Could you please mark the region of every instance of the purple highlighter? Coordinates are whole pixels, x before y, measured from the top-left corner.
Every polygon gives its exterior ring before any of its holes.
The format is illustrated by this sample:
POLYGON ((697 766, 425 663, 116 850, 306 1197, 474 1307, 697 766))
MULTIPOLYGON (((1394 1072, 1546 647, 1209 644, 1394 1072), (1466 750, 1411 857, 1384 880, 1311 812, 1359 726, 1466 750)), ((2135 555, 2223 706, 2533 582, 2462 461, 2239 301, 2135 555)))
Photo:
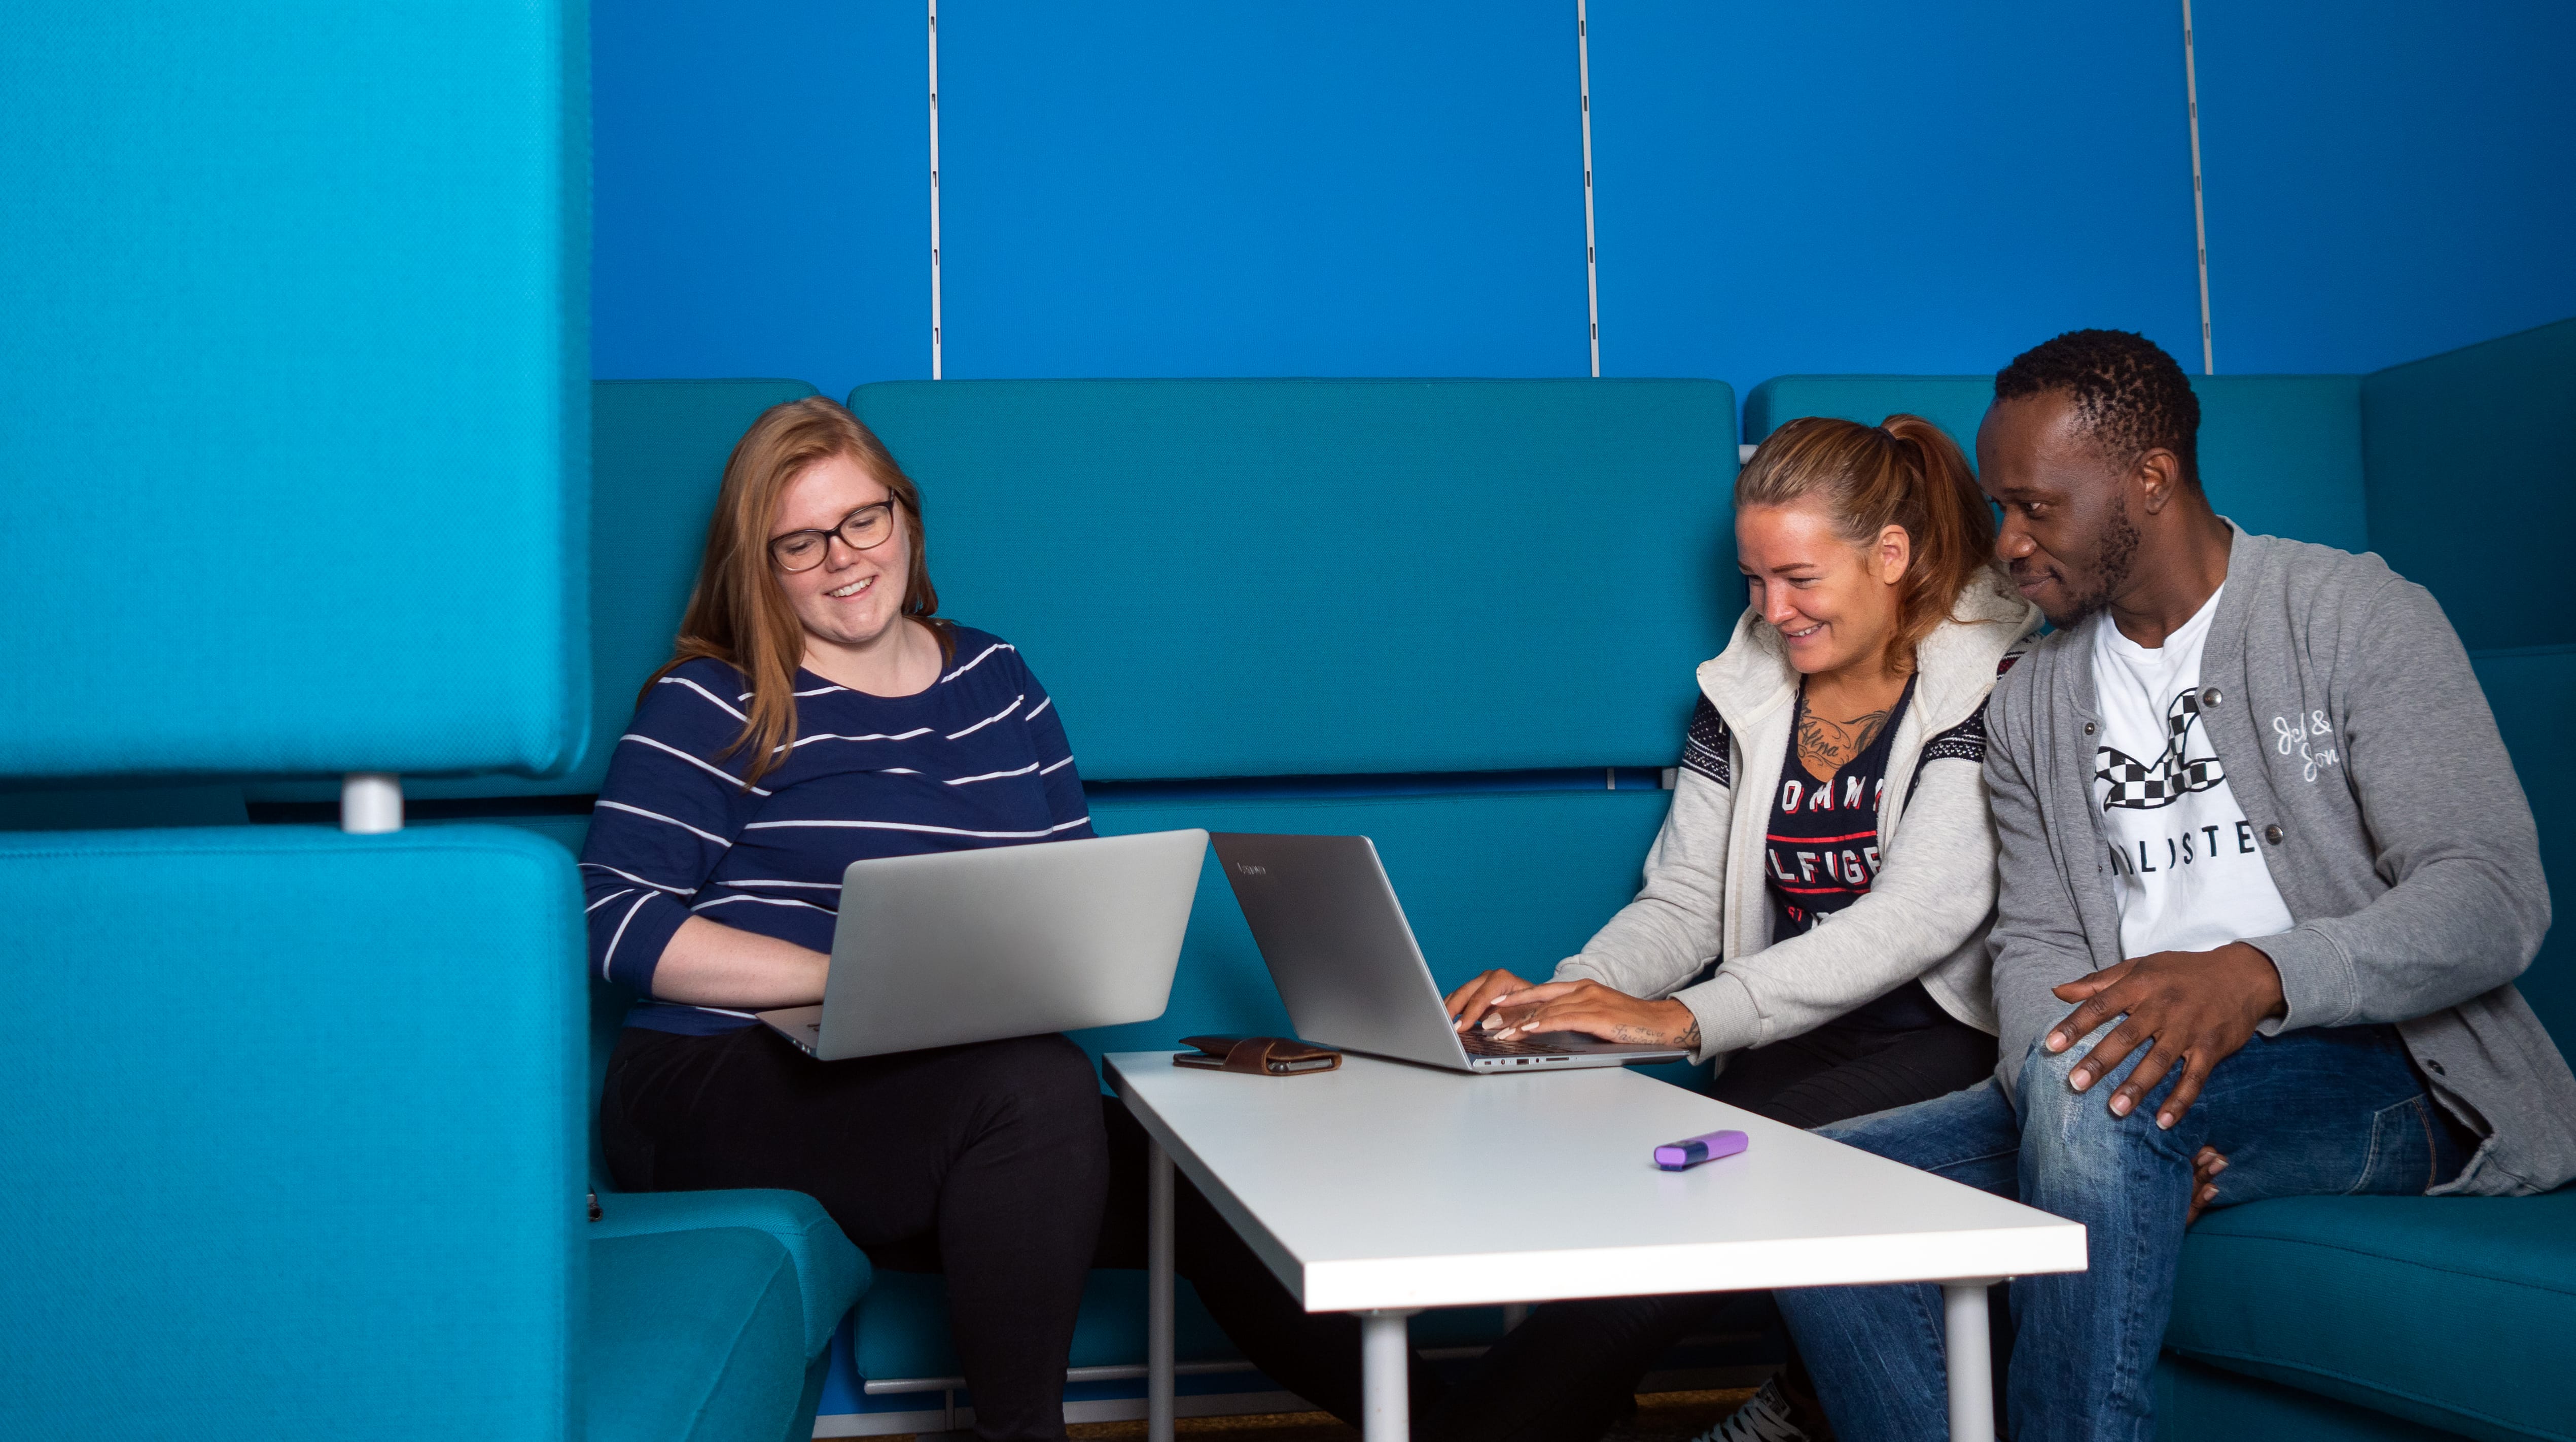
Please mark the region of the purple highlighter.
POLYGON ((1669 1171, 1683 1171, 1700 1164, 1746 1151, 1748 1143, 1747 1133, 1739 1130, 1722 1130, 1655 1147, 1652 1157, 1657 1167, 1669 1171))

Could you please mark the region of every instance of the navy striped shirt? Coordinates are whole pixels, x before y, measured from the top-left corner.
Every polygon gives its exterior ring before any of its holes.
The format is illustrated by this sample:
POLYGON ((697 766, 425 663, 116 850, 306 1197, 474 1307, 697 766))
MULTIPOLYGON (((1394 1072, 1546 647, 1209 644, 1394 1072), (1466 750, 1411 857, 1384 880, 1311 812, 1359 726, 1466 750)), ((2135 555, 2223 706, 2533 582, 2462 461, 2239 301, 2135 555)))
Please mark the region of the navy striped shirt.
MULTIPOLYGON (((680 666, 651 688, 613 755, 582 855, 592 973, 650 995, 653 971, 671 937, 691 914, 823 952, 831 949, 842 872, 856 859, 1084 837, 1093 835, 1067 737, 1050 699, 1010 645, 987 633, 956 626, 951 668, 921 694, 890 698, 855 692, 801 669, 795 673, 797 726, 790 753, 748 790, 740 782, 745 757, 732 749, 744 726, 750 689, 735 667, 703 657, 680 666)), ((627 1024, 700 1035, 752 1025, 748 1012, 646 1000, 630 1011, 627 1024)))

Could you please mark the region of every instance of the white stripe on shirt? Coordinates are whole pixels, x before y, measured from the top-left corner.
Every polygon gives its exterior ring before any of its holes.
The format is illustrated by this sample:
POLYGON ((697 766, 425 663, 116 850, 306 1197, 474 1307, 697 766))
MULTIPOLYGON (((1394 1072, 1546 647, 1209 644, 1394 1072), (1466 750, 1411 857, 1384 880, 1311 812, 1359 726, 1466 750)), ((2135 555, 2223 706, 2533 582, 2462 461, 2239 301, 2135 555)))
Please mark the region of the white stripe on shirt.
POLYGON ((753 887, 760 886, 806 888, 840 890, 842 882, 813 882, 776 879, 751 879, 747 880, 723 880, 713 884, 732 887, 753 887))
POLYGON ((941 678, 941 684, 953 680, 971 670, 983 660, 1000 650, 1015 650, 1015 647, 1007 643, 997 643, 988 647, 967 663, 957 668, 941 678))
POLYGON ((1012 770, 995 772, 947 780, 944 784, 951 786, 956 786, 995 779, 1000 779, 1028 775, 1038 769, 1038 764, 1033 761, 1026 766, 1012 770))
POLYGON ((619 802, 603 799, 596 802, 597 806, 615 809, 671 824, 718 845, 729 848, 732 842, 672 817, 619 802))
POLYGON ((633 894, 635 889, 630 887, 622 889, 588 905, 585 909, 586 914, 596 910, 601 906, 621 897, 633 894))
MULTIPOLYGON (((863 735, 846 735, 830 733, 820 733, 802 737, 790 744, 794 747, 800 747, 813 742, 831 740, 859 742, 888 740, 897 741, 912 739, 929 733, 930 727, 919 727, 910 731, 890 734, 878 733, 863 735)), ((773 749, 773 754, 778 750, 790 749, 787 745, 773 749)))
MULTIPOLYGON (((720 779, 740 785, 741 779, 695 756, 652 737, 638 733, 626 733, 619 738, 621 742, 638 742, 682 760, 720 779)), ((773 795, 770 791, 755 785, 748 788, 750 794, 762 796, 773 795)))
POLYGON ((1040 769, 1038 775, 1047 775, 1072 763, 1075 758, 1069 753, 1067 756, 1040 769))
POLYGON ((1087 815, 1037 831, 982 831, 922 824, 866 820, 813 820, 753 822, 745 829, 796 828, 843 828, 891 830, 933 834, 998 839, 1036 839, 1088 823, 1090 819, 1087 815))
POLYGON ((746 894, 722 897, 690 907, 692 912, 700 912, 720 905, 742 902, 797 907, 816 910, 828 915, 835 914, 831 909, 798 899, 765 898, 746 894))
POLYGON ((594 867, 633 882, 678 896, 695 895, 694 890, 656 883, 604 863, 592 861, 584 861, 578 864, 583 867, 594 867))
POLYGON ((1014 701, 1000 712, 955 733, 948 733, 944 739, 955 740, 960 739, 1005 718, 1017 710, 1025 698, 1025 693, 1015 696, 1014 701))
POLYGON ((657 684, 677 684, 685 686, 701 695, 737 720, 748 719, 740 711, 694 681, 684 677, 666 676, 657 684))
POLYGON ((1050 695, 1024 717, 1024 721, 1032 721, 1052 705, 1052 696, 1050 695))
POLYGON ((611 980, 610 969, 615 951, 628 925, 641 907, 653 898, 651 892, 641 896, 620 921, 619 925, 603 955, 601 973, 603 981, 611 980))

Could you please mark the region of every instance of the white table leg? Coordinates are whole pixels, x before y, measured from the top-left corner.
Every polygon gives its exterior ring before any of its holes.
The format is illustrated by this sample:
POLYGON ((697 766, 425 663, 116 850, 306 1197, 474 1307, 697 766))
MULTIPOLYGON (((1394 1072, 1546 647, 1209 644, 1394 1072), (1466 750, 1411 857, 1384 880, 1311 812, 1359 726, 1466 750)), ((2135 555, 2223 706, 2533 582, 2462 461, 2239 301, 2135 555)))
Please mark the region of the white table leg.
POLYGON ((1363 1442, 1409 1442, 1409 1365, 1411 1357, 1406 1321, 1413 1310, 1369 1310, 1359 1313, 1362 1328, 1363 1442))
POLYGON ((1987 1291, 1992 1279, 1943 1283, 1949 1426, 1951 1442, 1992 1442, 1996 1436, 1987 1291))
POLYGON ((1147 1442, 1172 1442, 1175 1428, 1174 1213, 1173 1205, 1174 1169, 1160 1142, 1150 1142, 1148 1160, 1148 1271, 1147 1442))

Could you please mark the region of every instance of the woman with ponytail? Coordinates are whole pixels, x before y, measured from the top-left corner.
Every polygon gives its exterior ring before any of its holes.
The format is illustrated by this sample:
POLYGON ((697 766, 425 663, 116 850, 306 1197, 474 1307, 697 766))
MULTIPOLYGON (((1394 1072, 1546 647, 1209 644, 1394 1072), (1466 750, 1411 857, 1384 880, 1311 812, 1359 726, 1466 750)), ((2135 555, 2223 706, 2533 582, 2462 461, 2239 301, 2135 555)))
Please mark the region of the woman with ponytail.
MULTIPOLYGON (((1985 698, 2040 617, 1991 566, 1995 518, 1955 442, 1924 418, 1897 414, 1876 427, 1830 418, 1795 419, 1764 440, 1735 486, 1736 542, 1750 602, 1723 653, 1703 664, 1673 801, 1636 898, 1543 985, 1488 971, 1448 998, 1458 1024, 1503 1036, 1558 1031, 1685 1045, 1717 1066, 1713 1096, 1774 1119, 1809 1128, 1950 1093, 1991 1075, 1997 1058, 1985 941, 1996 894, 1996 846, 1982 774, 1985 698)), ((1438 1409, 1446 1436, 1591 1439, 1614 1419, 1646 1368, 1708 1315, 1718 1297, 1660 1296, 1554 1303, 1537 1310, 1479 1365, 1484 1384, 1453 1390, 1438 1409)), ((1702 1442, 1780 1442, 1824 1432, 1795 1366, 1702 1442)))

